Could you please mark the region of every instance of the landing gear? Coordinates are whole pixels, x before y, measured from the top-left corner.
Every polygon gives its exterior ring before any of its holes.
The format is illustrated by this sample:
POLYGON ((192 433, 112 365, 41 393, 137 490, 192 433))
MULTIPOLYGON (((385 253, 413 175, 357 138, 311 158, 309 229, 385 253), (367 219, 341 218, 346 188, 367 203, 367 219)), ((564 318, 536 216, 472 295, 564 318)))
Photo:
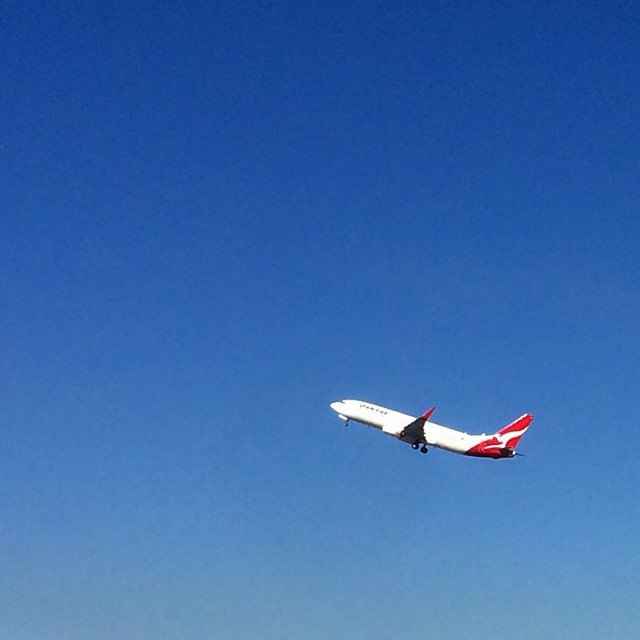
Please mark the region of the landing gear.
POLYGON ((344 428, 349 427, 349 419, 346 419, 345 424, 344 426, 346 427, 344 428))
POLYGON ((419 441, 416 441, 411 444, 412 449, 417 450, 419 449, 420 445, 419 441))
POLYGON ((428 453, 428 449, 426 445, 424 445, 420 448, 420 451, 423 455, 424 454, 428 453))

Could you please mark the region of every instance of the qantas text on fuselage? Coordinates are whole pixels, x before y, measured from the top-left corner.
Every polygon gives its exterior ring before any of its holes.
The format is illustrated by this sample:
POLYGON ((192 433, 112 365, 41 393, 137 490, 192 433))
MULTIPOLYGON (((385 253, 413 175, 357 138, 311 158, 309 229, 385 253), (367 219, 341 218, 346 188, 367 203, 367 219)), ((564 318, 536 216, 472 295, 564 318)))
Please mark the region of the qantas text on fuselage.
POLYGON ((429 445, 435 447, 463 455, 496 459, 515 457, 517 444, 529 427, 533 419, 531 414, 526 413, 511 423, 492 434, 470 434, 431 422, 430 418, 434 411, 435 407, 418 417, 412 416, 370 403, 358 400, 342 400, 329 405, 347 424, 352 421, 376 428, 411 445, 413 449, 420 449, 422 453, 427 453, 429 445))

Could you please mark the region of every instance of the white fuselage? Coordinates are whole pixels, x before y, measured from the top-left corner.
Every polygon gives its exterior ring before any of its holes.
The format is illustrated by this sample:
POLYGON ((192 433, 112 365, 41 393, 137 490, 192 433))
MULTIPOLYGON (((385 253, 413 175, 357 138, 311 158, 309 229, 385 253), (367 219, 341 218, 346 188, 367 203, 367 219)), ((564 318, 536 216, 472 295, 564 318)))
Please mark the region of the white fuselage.
MULTIPOLYGON (((343 401, 331 403, 331 408, 339 414, 342 419, 355 421, 380 430, 385 433, 410 443, 414 442, 414 437, 402 436, 403 429, 417 419, 416 417, 367 402, 356 400, 343 400, 343 401)), ((431 422, 427 420, 422 431, 422 437, 418 440, 423 444, 457 453, 464 454, 487 438, 487 434, 473 435, 431 422)))

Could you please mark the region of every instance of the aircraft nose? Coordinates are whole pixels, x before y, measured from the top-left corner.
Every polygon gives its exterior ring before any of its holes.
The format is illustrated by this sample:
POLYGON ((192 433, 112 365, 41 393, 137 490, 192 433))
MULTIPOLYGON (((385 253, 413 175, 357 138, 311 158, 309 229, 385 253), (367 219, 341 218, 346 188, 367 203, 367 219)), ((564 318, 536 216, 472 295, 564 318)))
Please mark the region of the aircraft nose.
POLYGON ((343 404, 341 401, 337 401, 330 404, 331 409, 339 413, 342 409, 343 404))

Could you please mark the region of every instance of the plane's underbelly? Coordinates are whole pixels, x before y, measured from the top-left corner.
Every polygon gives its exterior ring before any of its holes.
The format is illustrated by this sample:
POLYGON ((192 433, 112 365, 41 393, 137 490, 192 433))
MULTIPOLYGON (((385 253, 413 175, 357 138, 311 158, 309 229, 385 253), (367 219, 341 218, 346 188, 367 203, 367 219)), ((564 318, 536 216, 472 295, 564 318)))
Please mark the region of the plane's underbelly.
MULTIPOLYGON (((366 403, 360 403, 346 417, 367 426, 375 428, 395 437, 408 425, 412 423, 416 418, 412 416, 366 403)), ((424 429, 424 437, 427 445, 458 453, 466 453, 474 444, 474 436, 431 422, 426 422, 424 429)))

